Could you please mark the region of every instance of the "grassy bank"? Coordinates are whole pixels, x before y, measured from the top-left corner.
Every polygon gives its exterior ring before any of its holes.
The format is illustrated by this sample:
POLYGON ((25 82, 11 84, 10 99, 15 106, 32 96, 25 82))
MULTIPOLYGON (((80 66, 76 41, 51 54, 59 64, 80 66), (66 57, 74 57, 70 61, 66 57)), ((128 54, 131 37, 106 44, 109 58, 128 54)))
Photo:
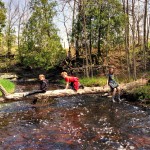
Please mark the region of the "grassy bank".
MULTIPOLYGON (((15 90, 15 84, 12 82, 6 79, 0 79, 0 84, 8 91, 6 92, 13 93, 15 90)), ((1 91, 0 93, 0 97, 2 95, 1 91)))
POLYGON ((150 85, 146 85, 141 87, 140 87, 133 90, 132 92, 135 96, 136 94, 137 99, 140 100, 145 100, 143 99, 148 100, 150 101, 150 85))
POLYGON ((87 78, 85 77, 80 79, 80 83, 84 85, 85 86, 102 86, 106 85, 107 81, 107 78, 105 77, 99 77, 87 78))
MULTIPOLYGON (((106 85, 107 81, 107 78, 105 77, 95 77, 91 78, 83 77, 85 78, 80 78, 80 80, 79 80, 81 84, 83 84, 85 86, 90 86, 88 87, 95 86, 102 86, 106 85)), ((62 79, 58 82, 61 84, 65 84, 65 83, 64 79, 62 79)))

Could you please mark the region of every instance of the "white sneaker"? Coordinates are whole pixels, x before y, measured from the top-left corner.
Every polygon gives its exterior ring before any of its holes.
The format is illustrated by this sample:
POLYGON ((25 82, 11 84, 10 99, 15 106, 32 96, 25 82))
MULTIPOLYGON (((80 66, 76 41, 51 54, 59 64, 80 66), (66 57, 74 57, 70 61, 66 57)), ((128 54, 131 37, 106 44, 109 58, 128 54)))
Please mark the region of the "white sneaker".
POLYGON ((23 97, 26 97, 28 95, 28 91, 27 93, 25 93, 24 92, 23 97))
POLYGON ((23 97, 27 96, 25 95, 27 94, 23 94, 23 97))
POLYGON ((124 100, 119 98, 118 97, 118 101, 121 102, 124 100))
POLYGON ((115 99, 112 99, 112 102, 115 103, 116 102, 115 99))

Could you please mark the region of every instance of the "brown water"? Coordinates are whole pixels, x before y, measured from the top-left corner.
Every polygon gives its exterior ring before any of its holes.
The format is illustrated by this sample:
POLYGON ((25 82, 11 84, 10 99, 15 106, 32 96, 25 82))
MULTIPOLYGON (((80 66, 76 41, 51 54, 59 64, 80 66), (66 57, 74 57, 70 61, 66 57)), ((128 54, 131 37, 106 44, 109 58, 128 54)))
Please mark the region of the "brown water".
MULTIPOLYGON (((150 111, 145 111, 138 107, 133 105, 126 102, 120 103, 113 103, 107 98, 102 97, 96 94, 94 95, 84 95, 69 97, 57 98, 50 100, 47 102, 39 102, 35 105, 30 105, 31 101, 24 101, 0 104, 0 150, 150 150, 150 111)), ((22 90, 26 90, 30 88, 22 85, 20 86, 22 90)), ((16 89, 20 90, 19 88, 16 89)))

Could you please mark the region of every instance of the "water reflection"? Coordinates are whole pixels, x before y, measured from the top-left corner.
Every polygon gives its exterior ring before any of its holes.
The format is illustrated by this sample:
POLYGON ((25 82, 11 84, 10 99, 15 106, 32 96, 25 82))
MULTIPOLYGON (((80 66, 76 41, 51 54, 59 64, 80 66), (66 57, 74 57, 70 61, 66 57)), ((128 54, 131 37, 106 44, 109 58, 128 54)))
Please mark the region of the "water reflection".
POLYGON ((126 103, 112 103, 107 99, 103 98, 98 95, 82 95, 82 96, 59 98, 55 99, 53 103, 49 103, 45 105, 39 102, 36 106, 32 106, 29 102, 17 102, 6 104, 2 104, 0 107, 0 149, 9 150, 28 150, 33 149, 46 150, 98 150, 102 149, 117 150, 146 150, 150 149, 150 115, 146 112, 139 108, 126 103))

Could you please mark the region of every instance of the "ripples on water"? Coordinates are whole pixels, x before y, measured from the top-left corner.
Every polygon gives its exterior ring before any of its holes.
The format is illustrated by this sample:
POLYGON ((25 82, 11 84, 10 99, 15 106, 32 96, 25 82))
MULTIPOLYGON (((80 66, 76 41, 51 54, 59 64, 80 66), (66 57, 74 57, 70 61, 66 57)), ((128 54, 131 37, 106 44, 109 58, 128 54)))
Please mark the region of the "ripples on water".
POLYGON ((138 107, 131 105, 127 103, 111 103, 108 99, 100 97, 99 95, 89 95, 81 96, 60 98, 54 99, 53 103, 45 104, 39 102, 37 105, 33 106, 28 102, 15 102, 4 104, 0 104, 0 150, 150 150, 150 115, 138 107))

